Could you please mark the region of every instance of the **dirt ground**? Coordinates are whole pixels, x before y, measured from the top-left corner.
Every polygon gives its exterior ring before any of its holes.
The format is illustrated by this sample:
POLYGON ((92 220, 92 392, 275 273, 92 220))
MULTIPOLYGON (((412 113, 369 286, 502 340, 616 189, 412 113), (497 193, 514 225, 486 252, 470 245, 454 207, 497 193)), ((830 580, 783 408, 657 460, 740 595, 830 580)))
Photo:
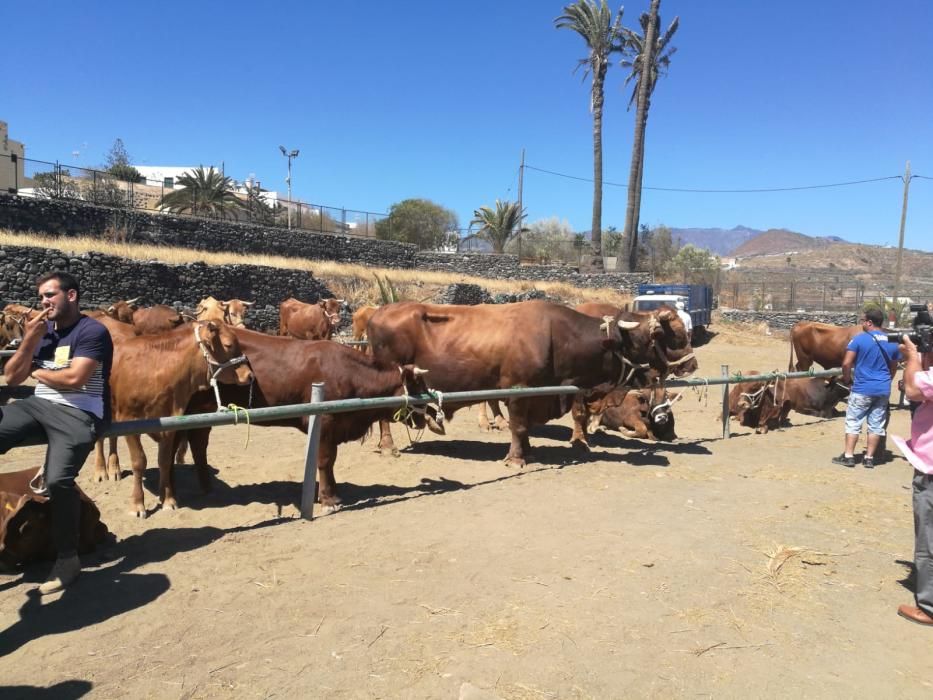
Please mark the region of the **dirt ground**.
MULTIPOLYGON (((343 446, 336 466, 346 508, 308 523, 296 517, 306 437, 287 428, 233 427, 214 430, 210 455, 217 483, 211 495, 200 495, 191 468, 179 467, 180 508, 138 520, 128 515, 130 481, 91 483, 92 465, 82 471, 81 486, 96 500, 116 540, 90 557, 77 584, 55 600, 40 601, 34 590, 49 565, 31 566, 22 577, 0 578, 0 696, 132 698, 278 697, 383 698, 840 697, 932 697, 933 670, 920 663, 933 633, 896 617, 896 605, 912 601, 908 580, 913 542, 909 466, 900 456, 874 470, 835 467, 829 459, 841 451, 843 423, 791 414, 792 426, 761 437, 734 425, 732 439, 721 439, 719 386, 703 392, 690 389, 676 408, 678 442, 661 446, 608 434, 597 436, 589 456, 569 449, 567 419, 535 430, 533 462, 521 472, 503 466, 507 435, 478 431, 475 410, 458 413, 445 438, 427 434, 395 460, 373 454, 374 441, 343 446)), ((701 376, 718 376, 721 368, 767 371, 787 366, 787 341, 756 330, 718 327, 716 337, 698 350, 701 376)), ((27 448, 3 456, 3 471, 39 465, 41 448, 27 448)), ((891 432, 907 433, 908 412, 895 410, 891 432)), ((154 507, 155 469, 149 469, 147 503, 154 507)))

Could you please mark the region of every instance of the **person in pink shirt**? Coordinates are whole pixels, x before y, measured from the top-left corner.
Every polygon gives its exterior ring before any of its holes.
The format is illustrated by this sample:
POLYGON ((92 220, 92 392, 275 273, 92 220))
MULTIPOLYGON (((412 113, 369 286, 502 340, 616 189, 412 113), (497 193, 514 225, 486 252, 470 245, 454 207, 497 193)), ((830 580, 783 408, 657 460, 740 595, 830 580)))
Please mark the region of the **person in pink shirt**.
POLYGON ((905 392, 908 399, 921 402, 914 413, 911 423, 911 437, 909 441, 893 435, 893 441, 914 468, 913 489, 913 503, 915 538, 914 562, 916 574, 915 605, 900 605, 897 613, 908 620, 922 625, 933 626, 933 370, 923 370, 921 358, 914 343, 905 334, 900 350, 906 361, 904 373, 905 392))

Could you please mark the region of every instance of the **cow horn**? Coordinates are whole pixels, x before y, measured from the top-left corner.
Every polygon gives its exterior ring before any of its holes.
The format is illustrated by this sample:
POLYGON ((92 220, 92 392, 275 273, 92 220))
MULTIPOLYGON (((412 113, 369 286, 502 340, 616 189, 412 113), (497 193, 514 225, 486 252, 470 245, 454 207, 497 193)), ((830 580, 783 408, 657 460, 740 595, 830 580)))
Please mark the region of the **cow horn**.
POLYGON ((342 304, 346 303, 344 299, 336 299, 335 301, 338 303, 342 304))
POLYGON ((115 307, 114 305, 110 305, 106 310, 107 314, 112 313, 115 311, 115 307))
POLYGON ((135 297, 137 298, 130 299, 125 301, 125 303, 129 305, 137 303, 141 297, 135 297))
POLYGON ((635 321, 630 321, 620 320, 617 322, 620 329, 627 330, 633 330, 639 327, 639 322, 635 321))
POLYGON ((241 303, 245 306, 251 307, 252 306, 255 304, 255 301, 251 301, 249 302, 245 301, 241 301, 241 303))
POLYGON ((423 369, 419 367, 415 366, 413 369, 413 374, 416 376, 420 376, 426 374, 431 370, 427 369, 423 369))

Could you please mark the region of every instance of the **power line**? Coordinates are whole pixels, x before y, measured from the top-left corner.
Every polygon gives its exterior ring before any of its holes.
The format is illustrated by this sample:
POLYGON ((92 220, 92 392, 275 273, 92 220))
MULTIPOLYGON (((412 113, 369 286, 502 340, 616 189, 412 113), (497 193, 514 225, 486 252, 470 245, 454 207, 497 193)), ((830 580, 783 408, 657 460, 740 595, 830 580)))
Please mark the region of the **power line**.
MULTIPOLYGON (((902 175, 827 184, 772 188, 734 189, 712 189, 659 187, 643 186, 644 190, 693 193, 758 193, 792 191, 819 189, 839 187, 890 180, 904 180, 902 175)), ((540 168, 526 164, 525 168, 560 177, 586 182, 593 182, 592 178, 585 178, 540 168)), ((602 184, 617 187, 627 187, 627 185, 604 180, 602 184)), ((933 179, 925 176, 913 175, 914 178, 933 179)))

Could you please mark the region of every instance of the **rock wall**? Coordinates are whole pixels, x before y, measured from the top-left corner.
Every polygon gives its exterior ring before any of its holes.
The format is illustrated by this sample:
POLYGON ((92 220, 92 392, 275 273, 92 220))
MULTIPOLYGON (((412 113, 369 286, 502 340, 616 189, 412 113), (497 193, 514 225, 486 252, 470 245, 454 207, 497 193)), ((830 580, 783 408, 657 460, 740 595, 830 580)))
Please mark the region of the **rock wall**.
POLYGON ((823 313, 817 312, 808 313, 769 311, 759 311, 723 310, 720 318, 725 321, 748 323, 757 323, 766 322, 771 328, 789 330, 798 321, 812 321, 841 326, 857 325, 858 314, 851 312, 827 312, 823 313))
POLYGON ((333 295, 330 290, 309 272, 250 265, 209 266, 202 263, 171 265, 155 261, 141 262, 95 253, 72 255, 59 250, 4 246, 0 250, 0 300, 3 304, 15 302, 33 305, 36 301, 35 279, 48 270, 63 270, 75 275, 81 283, 81 305, 85 308, 94 308, 121 299, 140 297, 140 303, 146 305, 162 303, 191 311, 203 297, 211 295, 221 298, 237 298, 255 302, 247 317, 247 323, 250 327, 268 331, 278 329, 278 302, 290 296, 306 302, 313 302, 333 295))

